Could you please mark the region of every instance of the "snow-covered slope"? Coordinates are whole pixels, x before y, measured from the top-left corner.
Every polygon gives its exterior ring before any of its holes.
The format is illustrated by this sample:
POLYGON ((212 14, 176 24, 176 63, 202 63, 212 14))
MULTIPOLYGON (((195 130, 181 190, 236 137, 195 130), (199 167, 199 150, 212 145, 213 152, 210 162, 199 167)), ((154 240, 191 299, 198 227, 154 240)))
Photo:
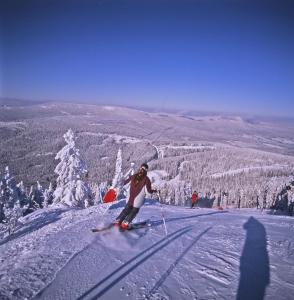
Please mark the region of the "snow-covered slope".
POLYGON ((182 207, 162 206, 150 199, 138 214, 137 221, 150 219, 152 227, 120 233, 116 228, 100 233, 91 233, 90 228, 106 225, 117 215, 124 205, 124 201, 113 206, 107 213, 103 215, 105 207, 97 206, 82 210, 50 209, 37 211, 22 219, 23 225, 8 239, 2 240, 0 244, 0 299, 168 299, 294 299, 294 289, 294 219, 290 217, 269 215, 266 211, 260 211, 247 209, 237 210, 190 209, 182 207), (167 237, 162 220, 162 216, 166 219, 167 237))

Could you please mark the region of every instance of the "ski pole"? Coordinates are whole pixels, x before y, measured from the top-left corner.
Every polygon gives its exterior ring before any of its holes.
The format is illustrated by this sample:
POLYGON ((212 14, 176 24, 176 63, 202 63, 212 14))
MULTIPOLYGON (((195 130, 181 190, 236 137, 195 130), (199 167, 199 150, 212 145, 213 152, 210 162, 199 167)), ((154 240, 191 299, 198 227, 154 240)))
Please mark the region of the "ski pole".
POLYGON ((163 207, 161 201, 160 192, 158 192, 158 196, 161 208, 161 213, 162 217, 165 230, 166 237, 168 235, 167 230, 166 224, 164 216, 163 207))
POLYGON ((113 204, 114 203, 110 203, 104 211, 102 215, 103 217, 105 215, 113 204))

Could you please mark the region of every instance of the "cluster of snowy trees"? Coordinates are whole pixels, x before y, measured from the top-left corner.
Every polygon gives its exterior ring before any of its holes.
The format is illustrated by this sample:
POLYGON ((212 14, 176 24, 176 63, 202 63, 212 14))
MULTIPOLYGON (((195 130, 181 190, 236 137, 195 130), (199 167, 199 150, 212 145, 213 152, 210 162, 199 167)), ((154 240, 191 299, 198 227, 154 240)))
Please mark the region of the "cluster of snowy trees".
POLYGON ((181 205, 189 205, 192 192, 197 191, 203 206, 246 207, 273 208, 287 211, 294 201, 294 179, 293 175, 294 165, 293 157, 278 155, 253 150, 228 147, 214 147, 208 144, 190 145, 153 145, 148 142, 119 144, 115 139, 104 134, 96 134, 101 144, 98 149, 96 144, 94 149, 84 134, 79 136, 83 145, 96 153, 97 158, 94 162, 99 162, 101 168, 97 168, 97 163, 90 179, 88 169, 80 154, 73 131, 70 129, 63 135, 66 145, 56 154, 55 159, 59 161, 54 171, 56 175, 55 182, 44 189, 39 182, 27 189, 22 182, 18 183, 10 173, 8 167, 5 168, 3 176, 0 176, 0 226, 5 227, 10 233, 16 225, 19 218, 38 209, 50 206, 64 205, 70 207, 86 208, 97 203, 101 203, 104 195, 110 186, 116 187, 118 198, 123 198, 126 192, 123 186, 123 179, 135 172, 135 163, 131 163, 129 170, 124 174, 122 170, 126 170, 132 160, 139 164, 145 161, 149 161, 150 170, 164 170, 167 174, 158 187, 161 192, 161 201, 168 204, 181 205), (113 152, 116 148, 116 160, 113 152))
MULTIPOLYGON (((38 209, 53 206, 62 206, 80 208, 86 208, 97 203, 101 203, 104 195, 109 187, 108 181, 97 184, 87 184, 88 171, 85 162, 81 159, 79 150, 76 146, 76 137, 70 128, 64 135, 66 145, 56 154, 55 159, 59 161, 55 169, 57 178, 53 188, 52 182, 47 189, 44 189, 39 182, 28 191, 24 186, 23 182, 17 183, 13 176, 11 176, 8 167, 5 168, 4 174, 0 181, 0 229, 8 231, 9 235, 15 228, 20 217, 24 216, 38 209)), ((117 195, 118 199, 124 197, 125 190, 123 188, 123 182, 126 177, 134 173, 135 167, 134 163, 131 163, 131 167, 125 175, 122 171, 122 152, 119 148, 117 155, 114 175, 111 186, 117 190, 117 195)))
POLYGON ((48 186, 50 187, 44 191, 41 185, 37 182, 36 186, 31 186, 30 190, 26 189, 22 181, 17 184, 15 178, 10 174, 9 167, 7 166, 2 177, 0 179, 0 224, 2 224, 2 228, 6 229, 10 234, 17 224, 19 218, 28 214, 32 212, 37 209, 45 207, 52 203, 52 197, 53 192, 52 185, 48 186))
POLYGON ((214 149, 208 147, 202 151, 197 151, 187 155, 185 150, 182 155, 171 157, 166 157, 153 161, 151 165, 153 169, 165 169, 169 174, 161 188, 162 193, 167 203, 182 205, 186 205, 190 202, 191 190, 195 190, 199 193, 200 200, 199 204, 206 206, 240 207, 277 208, 286 211, 294 200, 292 194, 294 187, 291 183, 293 179, 294 162, 292 157, 272 154, 253 150, 228 147, 218 147, 214 149))
POLYGON ((47 207, 51 205, 65 205, 71 207, 79 207, 83 208, 93 205, 94 201, 93 196, 89 187, 81 178, 88 173, 84 161, 80 158, 80 154, 75 144, 75 136, 71 129, 63 136, 67 144, 57 154, 55 158, 61 162, 56 166, 55 171, 58 176, 56 181, 56 185, 53 189, 52 182, 45 191, 38 181, 36 187, 32 186, 29 192, 24 188, 23 182, 16 184, 14 177, 10 175, 9 168, 5 168, 4 174, 0 182, 0 222, 4 228, 10 232, 16 227, 17 221, 20 217, 32 212, 37 209, 47 207))
MULTIPOLYGON (((23 181, 26 186, 34 185, 38 180, 45 187, 47 187, 50 181, 55 181, 56 177, 54 172, 55 166, 54 156, 62 148, 64 141, 62 135, 71 127, 77 137, 76 145, 80 150, 85 161, 89 163, 87 167, 89 172, 88 181, 99 183, 106 181, 111 182, 113 171, 115 167, 115 158, 120 147, 123 153, 123 168, 127 168, 132 160, 138 165, 141 161, 149 161, 156 153, 154 147, 142 139, 141 142, 133 143, 121 142, 112 137, 114 134, 127 135, 131 137, 140 137, 150 130, 141 124, 139 129, 133 120, 123 121, 121 114, 117 119, 113 117, 113 112, 108 112, 98 107, 70 105, 66 107, 62 104, 49 104, 47 108, 33 107, 27 110, 19 110, 24 114, 20 116, 15 111, 15 109, 11 110, 11 120, 22 120, 22 122, 9 122, 1 124, 0 137, 0 173, 8 164, 17 181, 23 181), (63 110, 71 114, 66 114, 62 113, 63 110), (17 126, 14 123, 22 123, 17 126), (97 114, 93 115, 96 109, 97 114), (44 114, 48 117, 43 118, 44 114)), ((3 115, 0 115, 0 121, 3 121, 3 115)))

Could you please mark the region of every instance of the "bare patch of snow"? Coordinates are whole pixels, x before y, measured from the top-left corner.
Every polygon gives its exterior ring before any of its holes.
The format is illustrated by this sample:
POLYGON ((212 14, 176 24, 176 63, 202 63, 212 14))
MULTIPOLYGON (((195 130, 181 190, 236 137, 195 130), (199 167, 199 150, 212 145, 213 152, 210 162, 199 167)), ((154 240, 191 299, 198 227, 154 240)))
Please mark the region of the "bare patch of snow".
POLYGON ((102 108, 106 110, 111 111, 115 110, 115 107, 111 106, 103 106, 102 108))
POLYGON ((38 153, 34 156, 38 157, 41 156, 45 156, 54 155, 54 153, 52 152, 47 152, 45 153, 38 153))
POLYGON ((116 134, 107 134, 109 138, 115 139, 113 140, 117 143, 121 143, 132 144, 142 142, 142 140, 138 139, 133 137, 120 135, 116 134))
POLYGON ((72 115, 70 113, 65 111, 61 111, 62 114, 67 115, 72 115))
POLYGON ((100 123, 89 123, 89 126, 101 126, 104 124, 100 123))

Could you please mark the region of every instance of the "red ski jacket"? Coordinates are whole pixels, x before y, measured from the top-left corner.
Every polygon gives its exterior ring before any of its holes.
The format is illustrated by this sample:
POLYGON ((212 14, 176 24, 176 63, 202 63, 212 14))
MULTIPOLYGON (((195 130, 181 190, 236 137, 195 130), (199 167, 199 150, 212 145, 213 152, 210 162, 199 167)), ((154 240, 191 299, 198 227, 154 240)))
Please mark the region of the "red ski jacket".
POLYGON ((196 203, 196 202, 198 198, 196 193, 193 193, 192 196, 192 202, 195 203, 196 203))

